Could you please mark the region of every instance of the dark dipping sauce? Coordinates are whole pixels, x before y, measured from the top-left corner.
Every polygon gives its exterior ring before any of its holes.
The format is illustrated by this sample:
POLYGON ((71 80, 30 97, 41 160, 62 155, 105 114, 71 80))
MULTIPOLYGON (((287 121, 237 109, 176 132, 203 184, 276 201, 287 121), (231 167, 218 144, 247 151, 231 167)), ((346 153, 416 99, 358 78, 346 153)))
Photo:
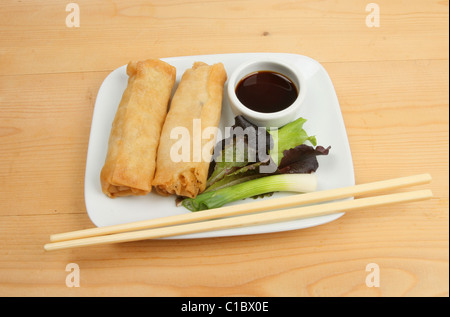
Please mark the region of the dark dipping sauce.
POLYGON ((288 78, 280 73, 269 71, 259 71, 248 75, 239 82, 235 90, 237 97, 241 103, 251 110, 264 113, 271 113, 281 111, 292 105, 298 96, 298 92, 294 83, 288 78))

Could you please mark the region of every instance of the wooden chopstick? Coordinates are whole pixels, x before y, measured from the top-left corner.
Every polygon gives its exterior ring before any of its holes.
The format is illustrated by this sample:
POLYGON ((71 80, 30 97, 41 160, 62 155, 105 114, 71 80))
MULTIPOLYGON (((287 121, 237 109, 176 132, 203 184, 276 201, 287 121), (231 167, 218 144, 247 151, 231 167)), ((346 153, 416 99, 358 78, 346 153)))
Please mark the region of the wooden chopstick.
POLYGON ((202 221, 257 212, 275 209, 279 209, 346 198, 356 196, 371 194, 382 191, 389 191, 400 188, 410 186, 425 184, 431 181, 431 174, 420 174, 416 175, 369 183, 334 189, 295 195, 279 198, 223 207, 215 209, 160 218, 115 225, 88 229, 50 235, 50 241, 55 242, 119 233, 181 224, 185 223, 202 221))
POLYGON ((128 232, 71 240, 49 243, 43 247, 47 251, 95 245, 126 242, 158 238, 216 230, 228 229, 237 227, 255 225, 267 223, 287 221, 298 219, 327 215, 342 212, 347 212, 363 208, 381 206, 391 204, 424 200, 432 197, 432 190, 419 190, 410 192, 391 194, 379 196, 334 202, 294 208, 247 215, 222 219, 217 219, 204 222, 198 222, 166 227, 128 232))

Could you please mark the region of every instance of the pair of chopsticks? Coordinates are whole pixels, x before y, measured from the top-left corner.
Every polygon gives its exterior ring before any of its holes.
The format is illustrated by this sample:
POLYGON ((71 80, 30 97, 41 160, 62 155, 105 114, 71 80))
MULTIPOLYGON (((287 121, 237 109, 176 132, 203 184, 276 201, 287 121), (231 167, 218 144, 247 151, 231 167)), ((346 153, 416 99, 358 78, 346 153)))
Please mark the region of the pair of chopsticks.
POLYGON ((431 190, 420 190, 348 200, 333 201, 356 196, 367 195, 382 191, 391 191, 399 188, 430 183, 432 177, 428 174, 421 174, 411 176, 339 188, 258 201, 239 205, 234 205, 191 213, 123 224, 108 226, 50 235, 50 243, 43 245, 46 251, 104 244, 108 244, 158 238, 246 226, 277 222, 281 222, 347 212, 364 208, 380 206, 391 204, 419 201, 431 198, 432 194, 431 190), (293 206, 308 205, 301 207, 293 206), (327 201, 335 202, 323 203, 327 201))

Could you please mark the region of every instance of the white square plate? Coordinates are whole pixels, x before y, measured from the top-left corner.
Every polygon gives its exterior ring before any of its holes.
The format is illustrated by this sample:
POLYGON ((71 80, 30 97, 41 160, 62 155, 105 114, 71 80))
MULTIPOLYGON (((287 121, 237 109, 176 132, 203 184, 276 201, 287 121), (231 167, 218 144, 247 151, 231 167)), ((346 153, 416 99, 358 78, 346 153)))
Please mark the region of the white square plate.
MULTIPOLYGON (((257 57, 272 56, 284 59, 286 62, 295 64, 304 71, 308 88, 302 117, 308 120, 303 126, 309 135, 315 135, 319 145, 332 147, 328 156, 318 156, 319 166, 317 171, 318 181, 318 190, 323 190, 354 185, 354 173, 351 153, 345 127, 337 97, 332 83, 325 69, 316 61, 308 57, 294 54, 278 53, 240 53, 236 54, 206 55, 163 58, 161 59, 177 68, 177 86, 185 70, 191 67, 195 61, 202 61, 209 64, 222 62, 229 76, 239 64, 257 57)), ((183 207, 176 207, 174 197, 162 197, 152 192, 145 196, 109 198, 101 192, 100 173, 105 161, 109 136, 112 123, 123 93, 127 85, 126 64, 109 74, 100 87, 94 109, 88 151, 85 176, 85 202, 89 217, 96 226, 103 226, 119 224, 186 213, 191 212, 183 207)), ((343 213, 339 214, 285 222, 222 230, 178 236, 171 238, 197 238, 254 234, 300 229, 319 225, 338 219, 343 213)), ((220 127, 223 133, 225 127, 233 125, 235 118, 224 95, 220 127)), ((289 195, 288 193, 275 193, 271 198, 289 195)), ((248 199, 243 201, 235 202, 235 204, 244 204, 253 200, 248 199)))

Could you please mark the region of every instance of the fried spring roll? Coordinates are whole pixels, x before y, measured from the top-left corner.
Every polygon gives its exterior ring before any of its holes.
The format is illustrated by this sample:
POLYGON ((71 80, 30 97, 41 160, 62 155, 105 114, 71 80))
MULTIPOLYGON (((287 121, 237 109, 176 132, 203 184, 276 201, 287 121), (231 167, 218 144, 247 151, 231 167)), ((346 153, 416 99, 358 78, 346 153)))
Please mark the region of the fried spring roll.
POLYGON ((107 156, 100 175, 102 190, 105 194, 112 198, 131 195, 144 195, 151 192, 156 163, 156 155, 161 131, 167 112, 168 105, 176 76, 176 68, 158 59, 150 59, 145 61, 131 62, 127 65, 128 85, 124 92, 113 122, 109 139, 107 156))
POLYGON ((186 197, 195 197, 205 189, 211 157, 217 133, 210 133, 212 128, 217 130, 220 119, 224 84, 227 78, 226 72, 222 63, 218 63, 211 66, 202 62, 195 62, 193 67, 185 72, 173 97, 162 131, 157 157, 156 172, 153 184, 157 193, 163 195, 169 195, 174 194, 186 197), (181 132, 186 132, 180 140, 181 132), (177 156, 184 150, 182 157, 177 156))

